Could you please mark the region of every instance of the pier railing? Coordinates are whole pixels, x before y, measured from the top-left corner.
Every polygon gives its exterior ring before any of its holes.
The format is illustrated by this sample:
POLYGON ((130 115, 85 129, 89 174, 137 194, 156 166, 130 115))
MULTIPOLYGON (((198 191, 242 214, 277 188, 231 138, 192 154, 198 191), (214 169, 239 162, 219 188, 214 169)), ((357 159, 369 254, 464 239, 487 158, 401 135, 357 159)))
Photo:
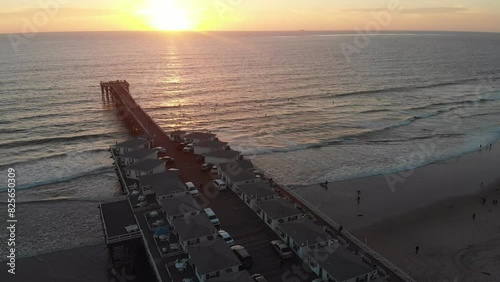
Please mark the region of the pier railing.
POLYGON ((129 91, 121 84, 117 83, 112 85, 112 87, 117 94, 118 95, 124 95, 127 100, 132 104, 129 105, 122 99, 123 104, 127 107, 129 113, 133 116, 136 121, 141 127, 143 131, 151 135, 154 140, 155 135, 148 131, 147 129, 137 117, 134 112, 138 110, 145 115, 148 120, 149 124, 154 125, 158 131, 165 135, 166 133, 153 119, 135 100, 131 95, 129 91))
MULTIPOLYGON (((152 254, 147 240, 144 233, 141 228, 141 233, 143 241, 146 251, 148 255, 150 264, 154 272, 158 282, 162 282, 163 281, 159 272, 157 268, 157 266, 155 262, 155 259, 152 254)), ((137 222, 137 217, 136 220, 137 222)), ((135 217, 135 214, 134 215, 135 217)))
MULTIPOLYGON (((356 236, 352 235, 348 230, 343 229, 341 234, 348 239, 365 253, 375 259, 395 274, 401 279, 406 282, 417 282, 415 280, 388 260, 359 240, 356 236)), ((301 196, 291 189, 290 189, 283 185, 279 185, 284 189, 291 195, 321 218, 324 221, 333 227, 338 230, 340 225, 311 204, 301 196)), ((371 260, 361 254, 364 259, 371 260)))

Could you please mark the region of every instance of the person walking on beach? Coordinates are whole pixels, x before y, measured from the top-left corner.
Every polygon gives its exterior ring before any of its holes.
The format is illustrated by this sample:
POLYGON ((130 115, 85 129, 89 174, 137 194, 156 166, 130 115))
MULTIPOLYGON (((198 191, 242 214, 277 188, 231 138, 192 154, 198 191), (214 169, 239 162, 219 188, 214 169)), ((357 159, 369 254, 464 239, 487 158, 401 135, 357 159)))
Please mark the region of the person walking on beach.
POLYGON ((474 212, 472 216, 473 220, 475 220, 476 216, 476 214, 474 212))
POLYGON ((415 253, 418 254, 419 250, 419 246, 417 245, 415 248, 415 253))

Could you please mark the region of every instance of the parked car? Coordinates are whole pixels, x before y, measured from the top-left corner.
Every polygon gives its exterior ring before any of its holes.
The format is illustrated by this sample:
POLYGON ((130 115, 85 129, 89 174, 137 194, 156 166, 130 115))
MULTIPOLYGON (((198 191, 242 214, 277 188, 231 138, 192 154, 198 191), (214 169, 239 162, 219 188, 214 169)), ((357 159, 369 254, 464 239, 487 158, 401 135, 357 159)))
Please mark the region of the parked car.
POLYGON ((173 164, 175 163, 175 159, 173 157, 167 156, 162 156, 164 157, 160 157, 159 159, 165 161, 165 163, 169 164, 173 164))
POLYGON ((211 173, 218 174, 218 167, 219 166, 213 165, 210 170, 211 173))
POLYGON ((209 172, 213 166, 214 165, 205 163, 201 166, 201 170, 207 172, 209 172))
POLYGON ((190 143, 188 144, 183 148, 183 152, 187 153, 195 151, 194 150, 193 145, 194 144, 190 143))
POLYGON ((219 179, 215 179, 217 180, 213 180, 213 183, 217 190, 225 190, 227 188, 226 184, 223 180, 219 179))
POLYGON ((253 281, 260 282, 267 282, 267 280, 260 274, 257 273, 250 276, 255 280, 253 281))
POLYGON ((218 218, 215 214, 211 208, 205 208, 204 211, 207 215, 210 220, 215 226, 219 226, 220 224, 220 222, 218 218))
POLYGON ((186 182, 185 184, 186 188, 189 192, 190 194, 194 196, 198 196, 199 192, 195 185, 193 184, 195 183, 190 182, 186 182))
POLYGON ((252 267, 253 265, 253 259, 250 254, 246 251, 244 247, 240 245, 234 245, 230 247, 232 248, 231 249, 239 259, 241 261, 243 270, 244 269, 248 269, 252 267))
POLYGON ((152 149, 160 153, 165 153, 166 151, 167 150, 163 147, 156 147, 152 149))
POLYGON ((188 144, 186 143, 182 142, 184 143, 180 143, 176 148, 176 150, 180 151, 184 150, 182 149, 188 144))
POLYGON ((196 156, 196 161, 200 163, 203 163, 205 161, 205 157, 203 155, 200 155, 196 156))
POLYGON ((278 239, 279 240, 274 240, 270 242, 274 250, 279 254, 281 258, 290 258, 293 256, 293 252, 292 251, 283 241, 278 239))
POLYGON ((221 229, 221 230, 218 231, 218 236, 226 241, 226 243, 230 245, 231 247, 235 243, 233 239, 229 234, 228 232, 221 229))
POLYGON ((180 170, 176 168, 171 168, 169 169, 168 170, 168 171, 172 171, 179 172, 180 170))

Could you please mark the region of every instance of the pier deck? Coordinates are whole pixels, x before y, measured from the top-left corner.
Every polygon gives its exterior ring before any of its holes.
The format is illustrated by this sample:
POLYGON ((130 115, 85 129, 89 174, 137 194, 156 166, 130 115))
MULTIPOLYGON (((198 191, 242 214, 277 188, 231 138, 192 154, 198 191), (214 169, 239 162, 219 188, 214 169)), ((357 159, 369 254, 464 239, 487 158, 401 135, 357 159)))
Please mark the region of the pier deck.
MULTIPOLYGON (((270 281, 282 281, 286 275, 287 271, 293 272, 292 267, 303 266, 303 269, 308 269, 299 258, 287 262, 281 269, 277 255, 269 245, 270 240, 276 239, 277 235, 247 206, 231 191, 224 191, 215 198, 211 198, 208 190, 213 188, 211 184, 212 178, 209 173, 200 172, 200 164, 196 162, 194 155, 180 152, 175 149, 178 143, 171 141, 163 130, 135 101, 128 90, 128 82, 125 86, 122 80, 117 82, 101 83, 101 88, 109 91, 112 100, 124 112, 122 118, 133 120, 134 130, 138 133, 146 133, 152 136, 154 146, 160 146, 168 149, 163 155, 169 155, 176 159, 175 167, 180 169, 181 180, 194 182, 196 186, 203 185, 202 193, 208 201, 200 203, 203 207, 209 207, 213 209, 221 221, 221 227, 230 233, 238 244, 245 246, 254 258, 255 264, 252 273, 261 273, 270 281)), ((388 281, 400 281, 413 282, 414 280, 387 260, 369 248, 345 230, 341 234, 338 230, 339 225, 299 197, 292 191, 283 186, 276 186, 277 191, 287 197, 293 202, 318 219, 319 223, 323 225, 342 240, 349 244, 350 248, 357 251, 362 255, 382 272, 388 274, 388 281)), ((288 276, 299 281, 311 281, 318 277, 313 273, 302 280, 298 275, 288 276)), ((157 269, 161 268, 165 269, 165 260, 159 260, 153 255, 155 264, 157 269)), ((158 249, 154 248, 150 250, 152 254, 158 249)))
POLYGON ((118 201, 109 203, 104 203, 99 205, 106 241, 107 244, 112 244, 139 238, 142 236, 139 230, 135 231, 127 232, 126 227, 136 225, 138 224, 130 208, 129 202, 127 200, 118 201))

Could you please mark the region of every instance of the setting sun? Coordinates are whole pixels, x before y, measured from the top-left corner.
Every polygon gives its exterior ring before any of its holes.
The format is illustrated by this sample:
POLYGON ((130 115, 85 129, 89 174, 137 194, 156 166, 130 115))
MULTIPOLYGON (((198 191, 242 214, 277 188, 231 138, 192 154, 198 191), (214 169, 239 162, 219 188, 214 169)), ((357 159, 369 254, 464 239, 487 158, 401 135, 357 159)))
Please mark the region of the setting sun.
POLYGON ((147 17, 147 20, 152 27, 158 30, 172 31, 191 30, 195 29, 194 18, 189 10, 179 4, 180 2, 173 0, 150 0, 147 5, 147 8, 143 12, 144 16, 147 17))

